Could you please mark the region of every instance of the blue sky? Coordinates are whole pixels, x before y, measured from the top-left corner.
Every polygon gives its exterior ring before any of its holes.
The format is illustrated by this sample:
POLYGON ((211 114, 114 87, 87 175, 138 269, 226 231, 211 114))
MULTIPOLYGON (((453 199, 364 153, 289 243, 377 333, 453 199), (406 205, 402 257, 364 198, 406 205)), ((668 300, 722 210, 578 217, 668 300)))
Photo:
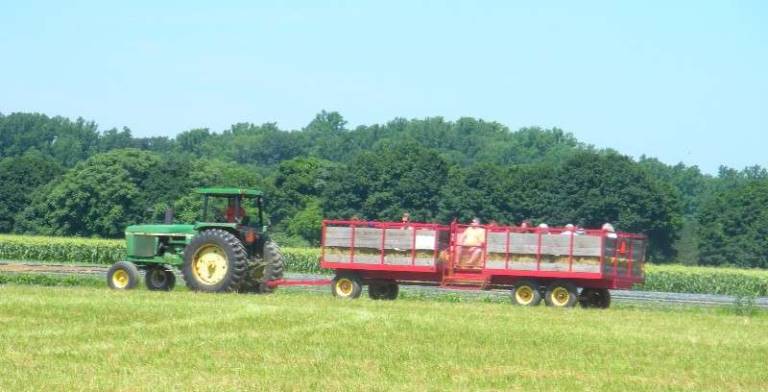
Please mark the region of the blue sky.
POLYGON ((94 120, 103 128, 128 126, 136 136, 171 135, 190 128, 207 127, 219 131, 236 122, 276 122, 284 129, 299 129, 322 109, 339 111, 352 126, 384 122, 396 117, 419 118, 438 115, 453 120, 466 115, 500 122, 514 129, 525 126, 559 127, 598 147, 611 147, 634 157, 644 153, 668 163, 684 162, 714 173, 721 164, 739 168, 752 164, 768 165, 768 3, 759 1, 559 2, 424 2, 391 0, 378 2, 347 1, 295 2, 133 2, 17 2, 0 6, 0 113, 35 112, 94 120))

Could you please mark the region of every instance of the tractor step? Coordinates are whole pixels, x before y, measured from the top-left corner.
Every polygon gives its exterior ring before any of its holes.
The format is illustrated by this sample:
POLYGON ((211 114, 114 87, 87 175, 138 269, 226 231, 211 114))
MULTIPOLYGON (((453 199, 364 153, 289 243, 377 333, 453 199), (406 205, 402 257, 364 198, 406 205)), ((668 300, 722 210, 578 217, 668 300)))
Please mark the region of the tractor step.
POLYGON ((476 272, 474 273, 455 273, 445 276, 443 280, 467 281, 484 281, 489 278, 485 275, 476 272))
POLYGON ((464 289, 485 288, 489 282, 489 277, 478 273, 457 273, 444 277, 440 287, 446 288, 459 289, 464 289))

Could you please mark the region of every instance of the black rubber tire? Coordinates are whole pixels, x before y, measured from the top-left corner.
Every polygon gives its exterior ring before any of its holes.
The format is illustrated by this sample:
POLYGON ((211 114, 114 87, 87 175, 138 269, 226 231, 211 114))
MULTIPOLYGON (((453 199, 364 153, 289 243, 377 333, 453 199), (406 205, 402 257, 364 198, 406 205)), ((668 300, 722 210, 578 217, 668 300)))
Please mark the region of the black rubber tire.
POLYGON ((242 243, 233 233, 220 229, 207 229, 197 234, 184 249, 184 261, 182 272, 186 285, 190 290, 208 292, 227 292, 236 291, 244 279, 247 263, 247 253, 242 243), (196 254, 202 247, 211 245, 219 248, 224 254, 226 258, 226 270, 221 281, 209 284, 198 279, 193 269, 194 258, 196 254))
POLYGON ((335 276, 331 284, 331 289, 332 293, 335 297, 347 299, 355 299, 359 298, 362 292, 362 282, 358 275, 350 273, 342 273, 335 276))
POLYGON ((263 261, 264 265, 262 277, 259 283, 259 293, 272 293, 277 287, 269 287, 266 282, 282 279, 284 274, 284 259, 278 245, 272 241, 267 241, 264 246, 263 253, 263 261))
POLYGON ((601 288, 597 289, 593 288, 584 288, 579 297, 579 302, 582 307, 585 308, 606 309, 610 307, 611 299, 610 290, 601 288))
POLYGON ((574 307, 578 300, 578 291, 575 285, 566 281, 555 281, 548 286, 545 295, 545 302, 547 306, 566 308, 567 307, 574 307))
POLYGON ((526 279, 523 279, 516 282, 515 283, 511 293, 512 297, 512 303, 521 306, 535 306, 539 305, 542 299, 542 295, 540 291, 540 284, 535 281, 526 279))
POLYGON ((242 292, 263 293, 270 293, 275 291, 277 287, 269 287, 267 283, 272 280, 278 280, 283 278, 284 272, 284 259, 278 245, 272 241, 266 241, 262 253, 263 257, 251 261, 247 268, 246 276, 238 290, 242 292))
POLYGON ((111 266, 108 271, 106 276, 107 284, 111 289, 122 290, 127 290, 134 289, 137 285, 140 279, 138 267, 134 263, 126 261, 118 261, 111 266))
POLYGON ((399 292, 399 286, 396 282, 392 281, 375 281, 368 284, 368 293, 370 298, 374 300, 394 300, 398 298, 399 292))
POLYGON ((155 291, 171 291, 175 286, 176 278, 174 272, 162 266, 153 266, 146 269, 145 274, 145 284, 148 290, 155 291))

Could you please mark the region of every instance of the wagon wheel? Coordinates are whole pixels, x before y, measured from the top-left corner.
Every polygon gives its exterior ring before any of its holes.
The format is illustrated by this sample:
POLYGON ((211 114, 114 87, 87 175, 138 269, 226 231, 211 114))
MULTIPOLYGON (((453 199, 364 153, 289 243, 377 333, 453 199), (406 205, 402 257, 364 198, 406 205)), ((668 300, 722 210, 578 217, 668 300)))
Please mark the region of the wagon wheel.
POLYGON ((393 300, 397 298, 399 291, 399 287, 397 283, 393 281, 380 281, 376 282, 371 282, 368 286, 368 291, 370 299, 379 300, 393 300))
POLYGON ((579 298, 579 301, 582 307, 587 308, 594 308, 605 309, 609 307, 611 302, 611 297, 609 289, 602 289, 586 288, 583 289, 579 298))
POLYGON ((135 288, 139 280, 139 272, 136 265, 127 261, 119 261, 111 266, 107 273, 107 283, 110 288, 120 290, 127 290, 135 288))
POLYGON ((545 302, 547 306, 558 307, 572 307, 576 304, 578 297, 577 288, 571 283, 564 281, 556 281, 548 286, 545 296, 545 302))
POLYGON ((340 298, 351 299, 359 298, 362 292, 362 284, 360 278, 354 274, 343 273, 337 275, 333 280, 331 286, 333 295, 340 298))
POLYGON ((537 306, 541 301, 542 297, 539 289, 539 285, 534 281, 524 279, 516 282, 512 291, 512 299, 514 304, 524 306, 537 306))

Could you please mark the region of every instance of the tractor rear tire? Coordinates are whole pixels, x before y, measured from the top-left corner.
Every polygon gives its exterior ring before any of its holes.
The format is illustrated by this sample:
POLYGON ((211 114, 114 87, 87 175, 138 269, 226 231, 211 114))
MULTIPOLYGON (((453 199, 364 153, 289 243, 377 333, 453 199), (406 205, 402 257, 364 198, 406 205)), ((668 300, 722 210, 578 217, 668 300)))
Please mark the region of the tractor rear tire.
POLYGON ((545 294, 545 302, 547 306, 558 307, 562 308, 575 306, 578 298, 578 292, 576 287, 572 283, 565 281, 556 281, 551 284, 548 287, 545 294))
POLYGON ((282 279, 284 274, 284 259, 278 245, 272 241, 267 241, 264 246, 263 253, 263 260, 264 264, 263 275, 259 283, 259 293, 272 293, 277 287, 271 287, 267 284, 269 281, 282 279))
POLYGON ((393 300, 397 299, 399 292, 399 286, 396 282, 392 281, 377 281, 369 283, 368 288, 368 293, 370 298, 374 300, 393 300))
POLYGON ((107 273, 107 277, 106 277, 108 286, 112 289, 121 290, 129 290, 136 287, 140 279, 138 267, 133 263, 126 261, 118 261, 110 267, 107 273))
POLYGON ((362 292, 362 283, 360 279, 356 274, 346 273, 342 273, 335 276, 331 284, 332 294, 336 297, 346 299, 355 299, 359 298, 362 292))
POLYGON ((175 286, 176 278, 174 272, 161 266, 152 266, 145 271, 145 283, 148 290, 155 291, 171 291, 175 286))
POLYGON ((220 229, 209 229, 201 232, 194 237, 184 250, 184 263, 182 269, 182 273, 188 288, 193 291, 214 292, 235 292, 244 279, 247 263, 247 254, 244 246, 240 240, 230 232, 220 229))
POLYGON ((248 266, 246 276, 238 290, 243 292, 264 293, 272 293, 277 287, 270 287, 267 282, 282 279, 284 274, 284 259, 278 245, 272 241, 267 241, 264 245, 262 254, 262 258, 252 261, 248 266))
POLYGON ((524 279, 515 282, 512 292, 512 298, 513 304, 523 306, 538 306, 543 298, 539 289, 539 284, 532 280, 524 279))
POLYGON ((590 308, 605 309, 609 307, 611 302, 611 298, 610 291, 606 289, 584 288, 581 293, 579 300, 580 303, 583 308, 590 308))

